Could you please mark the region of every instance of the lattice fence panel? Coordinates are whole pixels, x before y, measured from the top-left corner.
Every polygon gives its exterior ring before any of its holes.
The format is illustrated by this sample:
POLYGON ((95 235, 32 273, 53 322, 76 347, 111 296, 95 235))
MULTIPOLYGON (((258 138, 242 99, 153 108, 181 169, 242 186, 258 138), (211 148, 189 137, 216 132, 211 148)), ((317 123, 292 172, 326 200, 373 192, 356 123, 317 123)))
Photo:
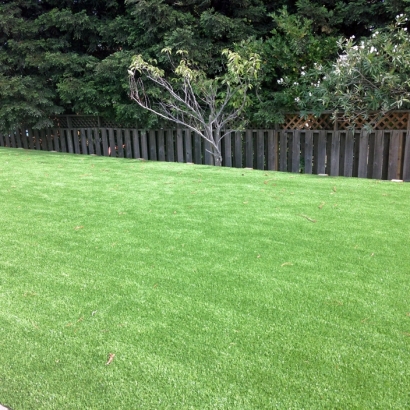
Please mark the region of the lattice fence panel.
MULTIPOLYGON (((285 130, 334 130, 335 126, 330 113, 325 113, 318 117, 310 114, 305 117, 301 117, 297 114, 286 114, 284 123, 279 124, 279 128, 285 130)), ((377 119, 377 115, 371 116, 368 120, 358 116, 355 129, 360 129, 369 121, 373 123, 372 128, 376 130, 406 130, 409 123, 410 111, 393 111, 386 114, 382 119, 377 119)), ((95 116, 68 116, 57 116, 53 119, 55 127, 66 128, 93 128, 97 127, 112 128, 121 128, 126 126, 124 124, 120 124, 110 120, 95 116)), ((345 130, 349 128, 349 122, 340 115, 337 120, 337 129, 341 130, 345 130)))
POLYGON ((402 130, 406 130, 409 118, 409 112, 402 112, 399 111, 395 112, 391 112, 385 115, 376 125, 376 129, 387 130, 387 129, 402 130))
MULTIPOLYGON (((378 119, 377 114, 371 115, 366 119, 362 116, 357 117, 355 129, 361 129, 366 123, 371 123, 373 129, 378 130, 406 130, 409 122, 409 117, 410 113, 407 111, 393 111, 388 113, 383 117, 378 119)), ((306 117, 301 117, 297 114, 289 114, 285 115, 285 122, 279 125, 280 128, 286 130, 302 130, 306 129, 319 130, 334 130, 334 123, 331 114, 327 113, 317 117, 310 115, 306 117)), ((345 130, 349 128, 350 124, 341 114, 337 120, 337 129, 341 130, 345 130)))
POLYGON ((54 118, 52 118, 52 122, 53 121, 55 127, 62 128, 68 128, 68 124, 67 117, 65 116, 58 116, 54 118))
POLYGON ((122 128, 122 125, 117 123, 113 121, 102 119, 101 120, 101 127, 110 128, 122 128))
POLYGON ((98 117, 88 116, 77 116, 73 117, 69 117, 71 118, 71 127, 78 128, 87 128, 98 127, 99 124, 98 117))
POLYGON ((333 129, 333 124, 330 114, 324 114, 319 117, 315 117, 314 115, 310 114, 305 117, 301 117, 297 114, 285 114, 285 122, 279 125, 280 129, 291 130, 295 130, 312 129, 316 130, 325 129, 333 129))

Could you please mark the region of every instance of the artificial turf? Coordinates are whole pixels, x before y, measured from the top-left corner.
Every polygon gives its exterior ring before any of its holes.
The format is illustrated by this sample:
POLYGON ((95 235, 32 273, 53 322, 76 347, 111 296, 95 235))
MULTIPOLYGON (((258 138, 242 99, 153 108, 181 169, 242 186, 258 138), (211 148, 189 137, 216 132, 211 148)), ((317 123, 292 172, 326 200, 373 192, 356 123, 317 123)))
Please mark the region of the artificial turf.
POLYGON ((250 170, 51 153, 0 148, 0 403, 14 409, 397 409, 410 408, 410 184, 351 178, 335 178, 250 170))

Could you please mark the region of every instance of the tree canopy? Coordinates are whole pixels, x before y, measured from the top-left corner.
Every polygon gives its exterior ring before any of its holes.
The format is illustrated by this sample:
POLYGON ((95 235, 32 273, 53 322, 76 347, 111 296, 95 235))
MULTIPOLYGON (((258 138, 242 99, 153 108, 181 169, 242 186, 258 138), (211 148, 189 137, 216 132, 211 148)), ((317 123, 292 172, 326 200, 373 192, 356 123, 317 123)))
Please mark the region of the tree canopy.
POLYGON ((174 72, 168 58, 160 51, 166 48, 185 50, 191 60, 196 62, 206 77, 211 80, 226 72, 227 66, 221 52, 226 49, 236 52, 240 44, 247 43, 248 51, 261 55, 261 73, 247 113, 250 121, 260 126, 270 125, 279 119, 283 112, 300 108, 297 100, 308 94, 303 77, 315 64, 330 67, 336 62, 340 52, 337 45, 340 37, 350 38, 354 35, 357 41, 370 37, 374 31, 394 23, 396 15, 410 13, 410 0, 300 0, 296 1, 240 0, 192 0, 184 1, 162 0, 13 0, 0 2, 0 128, 7 129, 22 123, 38 127, 46 126, 55 114, 100 115, 124 124, 137 124, 144 127, 153 126, 158 120, 157 116, 137 106, 129 97, 128 69, 134 55, 140 55, 146 60, 156 60, 159 68, 172 80, 174 72))

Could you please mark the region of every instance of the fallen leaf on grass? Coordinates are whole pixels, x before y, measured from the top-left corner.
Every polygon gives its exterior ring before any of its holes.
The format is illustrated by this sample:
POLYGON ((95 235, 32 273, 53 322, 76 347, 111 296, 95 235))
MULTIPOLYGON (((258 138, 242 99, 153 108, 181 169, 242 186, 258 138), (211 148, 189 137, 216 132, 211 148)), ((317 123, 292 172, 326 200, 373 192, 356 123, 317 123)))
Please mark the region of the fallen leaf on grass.
POLYGON ((111 364, 114 359, 115 355, 116 354, 109 353, 109 357, 107 363, 106 361, 106 365, 107 365, 111 364))
POLYGON ((289 262, 284 262, 286 263, 281 264, 281 267, 288 266, 293 266, 293 263, 289 262))
POLYGON ((298 215, 304 218, 313 223, 314 223, 318 222, 314 219, 310 218, 307 216, 303 214, 300 214, 298 215))
POLYGON ((82 229, 85 227, 83 226, 77 226, 73 229, 76 230, 82 229))

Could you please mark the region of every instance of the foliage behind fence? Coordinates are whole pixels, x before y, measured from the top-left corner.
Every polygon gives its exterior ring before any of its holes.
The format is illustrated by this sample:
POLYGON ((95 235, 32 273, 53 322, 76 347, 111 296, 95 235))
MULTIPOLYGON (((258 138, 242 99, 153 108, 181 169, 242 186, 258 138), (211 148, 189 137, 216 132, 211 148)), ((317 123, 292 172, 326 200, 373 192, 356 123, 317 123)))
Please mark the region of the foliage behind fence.
MULTIPOLYGON (((347 130, 258 130, 234 131, 222 140, 223 166, 241 168, 245 167, 266 170, 275 170, 311 174, 323 174, 380 179, 402 179, 410 182, 410 130, 377 130, 372 133, 361 130, 355 132, 347 130)), ((0 146, 93 155, 100 155, 127 158, 141 158, 146 160, 195 163, 213 165, 213 160, 206 142, 190 130, 178 129, 143 130, 124 128, 89 127, 91 128, 53 128, 45 130, 20 129, 8 134, 0 134, 0 146)))

